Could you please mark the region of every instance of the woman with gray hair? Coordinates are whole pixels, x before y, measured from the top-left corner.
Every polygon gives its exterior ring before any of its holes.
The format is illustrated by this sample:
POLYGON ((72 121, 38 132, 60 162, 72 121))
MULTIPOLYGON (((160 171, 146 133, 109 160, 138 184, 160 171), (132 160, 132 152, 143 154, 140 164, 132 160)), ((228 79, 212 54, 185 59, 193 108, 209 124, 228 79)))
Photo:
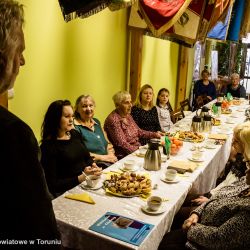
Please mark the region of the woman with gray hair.
POLYGON ((75 105, 74 118, 74 125, 76 130, 80 133, 87 148, 97 165, 105 168, 109 166, 117 161, 112 144, 108 141, 104 132, 101 125, 100 121, 96 118, 94 118, 95 106, 95 102, 93 98, 89 95, 82 95, 77 98, 75 105))
POLYGON ((234 72, 231 76, 231 84, 228 85, 226 89, 225 94, 230 93, 233 97, 240 98, 246 98, 246 90, 244 86, 242 85, 240 85, 240 78, 239 74, 235 73, 234 72))
MULTIPOLYGON (((27 248, 39 248, 36 240, 39 239, 48 241, 53 240, 57 242, 56 244, 47 246, 43 244, 43 249, 58 249, 60 242, 55 240, 60 238, 57 228, 51 201, 41 165, 39 161, 39 148, 35 137, 30 127, 20 119, 6 109, 0 106, 0 142, 1 176, 0 189, 4 190, 1 195, 1 200, 2 204, 1 209, 0 240, 28 240, 27 248), (34 246, 28 246, 30 241, 34 242, 34 246)), ((23 53, 25 46, 23 28, 24 17, 23 6, 14 0, 0 0, 0 94, 4 94, 9 89, 13 87, 16 78, 19 72, 19 68, 25 64, 23 53)), ((9 248, 7 243, 5 249, 9 248)))
POLYGON ((109 114, 105 121, 104 128, 107 134, 109 139, 113 145, 115 149, 116 156, 120 159, 133 152, 139 148, 140 144, 139 139, 142 138, 159 138, 162 136, 157 132, 153 132, 147 131, 140 129, 133 119, 130 114, 132 105, 131 98, 130 94, 126 91, 120 91, 114 95, 113 99, 116 109, 109 114))

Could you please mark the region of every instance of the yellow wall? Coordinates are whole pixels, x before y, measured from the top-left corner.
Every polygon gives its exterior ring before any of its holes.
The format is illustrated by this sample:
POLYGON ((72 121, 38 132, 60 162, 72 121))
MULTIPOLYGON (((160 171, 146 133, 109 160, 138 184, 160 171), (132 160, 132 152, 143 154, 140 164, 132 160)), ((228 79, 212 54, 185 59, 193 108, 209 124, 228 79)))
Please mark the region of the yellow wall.
POLYGON ((178 57, 178 51, 179 45, 165 40, 157 39, 152 37, 144 36, 143 41, 142 64, 142 76, 141 85, 150 84, 153 88, 156 96, 160 88, 167 88, 170 92, 170 102, 173 107, 175 102, 176 85, 177 79, 178 57))
POLYGON ((80 94, 91 94, 96 101, 97 107, 96 112, 96 116, 103 122, 105 118, 114 107, 111 99, 113 94, 119 90, 124 89, 126 84, 127 46, 127 35, 126 31, 127 23, 127 10, 123 10, 112 12, 107 9, 93 16, 83 19, 74 20, 68 23, 64 22, 58 2, 49 0, 38 1, 20 0, 25 6, 25 25, 24 30, 26 42, 26 49, 24 53, 26 64, 21 70, 15 84, 15 98, 9 102, 9 109, 30 125, 34 131, 38 139, 40 139, 40 129, 43 118, 49 104, 53 101, 59 99, 68 99, 73 103, 80 94))
MULTIPOLYGON (((114 108, 112 98, 113 94, 119 90, 126 89, 127 77, 128 40, 127 25, 127 9, 112 12, 107 9, 87 18, 75 20, 65 23, 62 16, 58 1, 45 0, 41 1, 20 0, 25 6, 25 25, 24 30, 26 42, 26 49, 24 53, 26 64, 21 70, 15 84, 15 97, 9 103, 9 109, 30 125, 39 141, 40 139, 40 129, 45 112, 52 101, 59 99, 68 99, 74 104, 76 98, 82 94, 89 94, 93 96, 97 103, 96 116, 103 122, 106 117, 114 108)), ((176 87, 178 56, 178 45, 165 40, 156 39, 151 37, 144 37, 142 72, 142 84, 149 83, 153 86, 156 95, 160 88, 165 87, 170 90, 170 102, 174 103, 176 87)))

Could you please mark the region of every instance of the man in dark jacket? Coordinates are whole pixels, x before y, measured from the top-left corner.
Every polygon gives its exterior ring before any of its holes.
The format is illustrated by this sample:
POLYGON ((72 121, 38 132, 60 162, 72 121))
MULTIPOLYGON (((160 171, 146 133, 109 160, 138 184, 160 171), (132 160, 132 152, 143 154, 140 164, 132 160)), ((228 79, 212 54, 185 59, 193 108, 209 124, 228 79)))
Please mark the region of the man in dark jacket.
MULTIPOLYGON (((38 144, 31 128, 16 116, 0 105, 0 188, 1 192, 0 229, 0 237, 1 245, 6 249, 15 245, 17 250, 24 247, 28 249, 60 249, 60 236, 57 230, 55 218, 43 171, 38 158, 39 152, 38 144)), ((13 87, 16 78, 19 72, 19 68, 25 64, 23 53, 25 46, 23 30, 22 26, 24 21, 23 12, 23 6, 14 0, 0 0, 0 95, 3 95, 9 89, 13 87)))

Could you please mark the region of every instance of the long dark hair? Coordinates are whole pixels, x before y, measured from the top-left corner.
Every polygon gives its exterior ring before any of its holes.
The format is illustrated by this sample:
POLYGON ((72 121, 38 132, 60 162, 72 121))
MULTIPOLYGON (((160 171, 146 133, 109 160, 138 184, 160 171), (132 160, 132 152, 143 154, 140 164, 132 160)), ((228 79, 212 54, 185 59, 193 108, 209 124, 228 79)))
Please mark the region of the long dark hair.
POLYGON ((41 141, 53 139, 56 139, 60 126, 60 122, 62 115, 64 105, 65 106, 71 106, 71 104, 69 100, 58 100, 53 102, 49 105, 49 106, 47 111, 44 117, 44 120, 42 124, 41 131, 41 141))
MULTIPOLYGON (((170 94, 169 90, 165 88, 163 88, 159 90, 157 95, 156 104, 158 107, 160 103, 159 99, 159 95, 160 96, 162 92, 168 92, 166 93, 170 94)), ((173 110, 171 105, 168 99, 167 105, 170 112, 174 111, 173 110)))

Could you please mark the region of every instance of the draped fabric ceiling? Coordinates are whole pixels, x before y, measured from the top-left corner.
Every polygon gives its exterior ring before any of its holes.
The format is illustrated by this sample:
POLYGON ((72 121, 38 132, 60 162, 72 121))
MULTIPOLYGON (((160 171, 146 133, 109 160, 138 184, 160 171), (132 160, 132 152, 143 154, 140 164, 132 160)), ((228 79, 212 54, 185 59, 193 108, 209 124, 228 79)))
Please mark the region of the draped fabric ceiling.
POLYGON ((237 33, 232 40, 238 39, 246 36, 250 31, 250 0, 59 0, 63 16, 66 22, 79 17, 84 18, 94 14, 102 10, 107 7, 113 11, 128 7, 132 5, 129 21, 129 26, 144 29, 146 33, 153 36, 178 42, 188 46, 193 46, 198 39, 202 41, 206 38, 209 31, 213 30, 216 25, 225 25, 226 20, 229 20, 226 27, 226 33, 225 40, 230 39, 230 29, 233 35, 237 33), (232 13, 236 13, 234 16, 232 13))

